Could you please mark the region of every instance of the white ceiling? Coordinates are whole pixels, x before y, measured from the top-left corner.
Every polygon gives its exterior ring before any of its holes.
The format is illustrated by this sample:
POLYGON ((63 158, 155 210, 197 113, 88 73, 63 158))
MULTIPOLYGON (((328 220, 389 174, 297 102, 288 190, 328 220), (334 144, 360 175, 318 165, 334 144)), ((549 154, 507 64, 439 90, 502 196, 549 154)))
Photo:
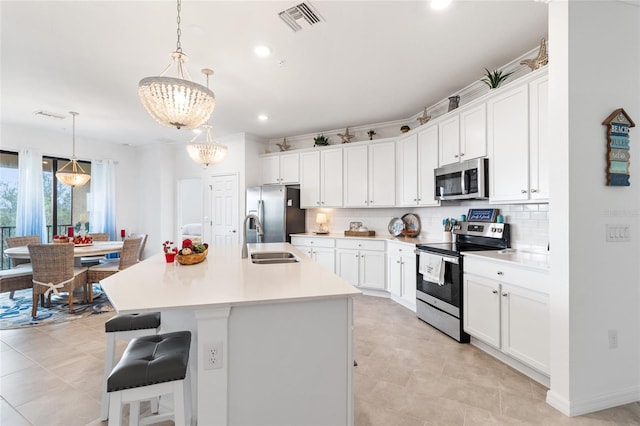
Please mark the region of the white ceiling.
MULTIPOLYGON (((182 5, 182 49, 189 57, 187 68, 193 80, 205 85, 201 69, 207 67, 216 70, 209 83, 218 103, 210 119, 217 137, 243 132, 274 138, 407 118, 484 76, 484 68, 498 68, 538 45, 541 37, 547 37, 547 5, 540 1, 456 1, 445 11, 433 11, 426 1, 310 1, 326 22, 294 32, 278 18, 278 13, 300 1, 185 1, 182 5), (270 58, 260 59, 253 54, 254 44, 265 43, 274 51, 270 58), (257 116, 262 113, 270 116, 268 122, 259 122, 257 116)), ((77 136, 131 145, 173 142, 186 143, 192 136, 191 131, 162 127, 149 116, 137 98, 137 83, 144 77, 160 74, 170 61, 170 54, 176 47, 176 3, 172 1, 0 1, 1 34, 1 123, 35 126, 55 132, 70 132, 71 120, 67 111, 78 111, 77 136), (38 109, 67 115, 67 119, 59 120, 34 116, 38 109)))

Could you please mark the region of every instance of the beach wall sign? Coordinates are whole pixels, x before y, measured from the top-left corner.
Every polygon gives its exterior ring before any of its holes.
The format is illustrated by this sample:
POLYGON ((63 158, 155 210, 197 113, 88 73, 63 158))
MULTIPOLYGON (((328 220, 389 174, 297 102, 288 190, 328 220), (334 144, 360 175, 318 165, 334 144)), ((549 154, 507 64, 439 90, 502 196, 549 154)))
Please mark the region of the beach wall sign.
POLYGON ((630 165, 630 140, 629 138, 630 128, 635 127, 634 123, 627 113, 621 108, 614 111, 601 123, 607 127, 607 156, 606 179, 608 186, 630 186, 629 163, 630 165))

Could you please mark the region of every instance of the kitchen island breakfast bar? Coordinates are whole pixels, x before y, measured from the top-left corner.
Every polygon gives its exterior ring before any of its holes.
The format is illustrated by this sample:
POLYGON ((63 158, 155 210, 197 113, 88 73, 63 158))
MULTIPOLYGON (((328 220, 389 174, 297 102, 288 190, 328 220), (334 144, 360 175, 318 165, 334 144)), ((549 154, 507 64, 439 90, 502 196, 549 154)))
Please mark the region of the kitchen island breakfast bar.
POLYGON ((190 355, 190 370, 192 381, 193 425, 352 425, 354 420, 353 403, 353 297, 361 292, 322 267, 291 245, 285 243, 249 244, 249 253, 264 252, 291 252, 299 262, 291 263, 252 263, 251 258, 241 259, 241 247, 210 247, 206 261, 195 265, 183 265, 165 262, 164 254, 159 254, 103 280, 101 284, 117 313, 130 313, 160 311, 162 315, 161 332, 190 330, 193 336, 190 355))

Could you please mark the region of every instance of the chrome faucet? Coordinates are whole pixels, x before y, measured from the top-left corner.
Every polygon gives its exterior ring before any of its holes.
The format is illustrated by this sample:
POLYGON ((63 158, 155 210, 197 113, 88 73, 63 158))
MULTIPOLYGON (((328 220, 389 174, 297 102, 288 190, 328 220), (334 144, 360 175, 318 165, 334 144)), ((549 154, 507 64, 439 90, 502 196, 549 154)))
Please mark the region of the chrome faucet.
POLYGON ((248 214, 245 218, 243 224, 243 231, 242 254, 242 258, 248 258, 247 239, 247 223, 249 219, 254 219, 257 233, 258 237, 263 236, 264 232, 258 216, 254 214, 248 214))

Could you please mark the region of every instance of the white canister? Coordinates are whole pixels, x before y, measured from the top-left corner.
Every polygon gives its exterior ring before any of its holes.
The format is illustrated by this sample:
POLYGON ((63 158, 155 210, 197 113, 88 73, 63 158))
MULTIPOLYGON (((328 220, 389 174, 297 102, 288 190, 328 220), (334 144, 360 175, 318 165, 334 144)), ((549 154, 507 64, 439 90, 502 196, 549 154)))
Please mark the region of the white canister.
POLYGON ((452 232, 448 231, 444 231, 443 234, 443 242, 452 242, 452 232))

